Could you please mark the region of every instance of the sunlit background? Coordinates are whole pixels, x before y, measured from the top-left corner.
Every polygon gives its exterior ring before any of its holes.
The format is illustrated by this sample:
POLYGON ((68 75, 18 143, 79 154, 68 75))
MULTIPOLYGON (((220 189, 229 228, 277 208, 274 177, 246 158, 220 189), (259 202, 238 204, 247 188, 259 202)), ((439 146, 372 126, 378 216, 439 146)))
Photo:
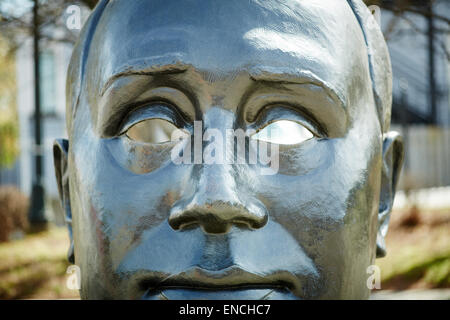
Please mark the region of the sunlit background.
MULTIPOLYGON (((53 169, 52 143, 55 138, 65 137, 65 80, 72 49, 82 25, 97 1, 40 0, 38 19, 34 19, 34 0, 0 0, 0 299, 79 299, 78 291, 68 289, 66 282, 68 278, 66 253, 69 245, 53 169), (39 35, 39 51, 35 50, 34 41, 39 35), (40 94, 37 104, 35 92, 40 94), (36 59, 39 63, 35 73, 36 59)), ((438 299, 450 299, 450 81, 450 1, 374 0, 365 3, 381 7, 380 22, 391 53, 394 76, 393 130, 400 131, 405 138, 406 158, 387 239, 388 257, 376 260, 381 272, 381 290, 374 290, 373 299, 438 299)), ((370 7, 376 15, 377 7, 370 7)))

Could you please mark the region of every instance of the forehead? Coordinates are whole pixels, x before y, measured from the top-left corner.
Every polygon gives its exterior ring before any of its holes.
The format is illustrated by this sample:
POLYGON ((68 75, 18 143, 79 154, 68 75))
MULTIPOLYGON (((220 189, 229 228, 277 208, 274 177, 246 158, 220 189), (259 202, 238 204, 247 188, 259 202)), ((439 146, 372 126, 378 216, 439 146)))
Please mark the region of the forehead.
POLYGON ((88 88, 98 94, 112 76, 131 69, 147 69, 155 65, 175 64, 180 62, 191 65, 196 69, 206 71, 210 74, 231 74, 243 70, 260 69, 277 74, 296 74, 308 72, 334 87, 343 100, 347 100, 347 94, 354 79, 367 71, 367 53, 362 32, 352 11, 345 0, 246 1, 238 0, 216 1, 191 0, 182 2, 169 0, 136 1, 112 0, 106 7, 95 33, 88 62, 88 88))

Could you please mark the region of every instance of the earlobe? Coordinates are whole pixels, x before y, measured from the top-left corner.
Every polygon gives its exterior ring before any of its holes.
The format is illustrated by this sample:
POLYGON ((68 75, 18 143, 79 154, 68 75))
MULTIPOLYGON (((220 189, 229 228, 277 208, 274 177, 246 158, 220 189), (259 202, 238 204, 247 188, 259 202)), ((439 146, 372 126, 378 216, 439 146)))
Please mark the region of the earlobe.
POLYGON ((377 246, 377 258, 386 256, 385 237, 387 233, 390 216, 392 209, 397 185, 402 167, 404 155, 404 150, 402 137, 396 132, 389 132, 384 135, 383 144, 382 174, 381 179, 380 202, 379 206, 378 221, 377 246))
POLYGON ((74 263, 74 249, 72 231, 72 218, 70 202, 69 184, 68 165, 68 161, 69 141, 65 139, 58 139, 54 141, 53 149, 55 172, 59 194, 61 203, 65 213, 65 218, 68 228, 70 240, 70 246, 68 254, 68 259, 70 263, 74 263))

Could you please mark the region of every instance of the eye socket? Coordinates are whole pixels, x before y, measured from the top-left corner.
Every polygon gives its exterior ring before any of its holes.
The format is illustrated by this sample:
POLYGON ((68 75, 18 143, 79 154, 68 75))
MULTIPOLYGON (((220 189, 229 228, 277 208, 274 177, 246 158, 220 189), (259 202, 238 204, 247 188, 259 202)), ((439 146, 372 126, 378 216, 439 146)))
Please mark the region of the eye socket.
POLYGON ((189 133, 176 127, 175 125, 168 121, 163 119, 148 119, 137 123, 133 125, 125 132, 126 136, 132 140, 143 143, 160 144, 174 142, 188 137, 189 133))
POLYGON ((272 123, 268 125, 256 133, 251 136, 252 139, 258 140, 266 142, 284 145, 292 145, 301 143, 310 139, 314 137, 313 133, 309 130, 300 124, 296 122, 287 120, 280 120, 272 123))

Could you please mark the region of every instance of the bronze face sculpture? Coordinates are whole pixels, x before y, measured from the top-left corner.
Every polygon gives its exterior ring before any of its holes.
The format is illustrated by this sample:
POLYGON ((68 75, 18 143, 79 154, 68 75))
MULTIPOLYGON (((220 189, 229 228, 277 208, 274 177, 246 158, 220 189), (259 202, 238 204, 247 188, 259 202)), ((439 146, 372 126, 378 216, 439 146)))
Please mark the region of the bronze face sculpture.
POLYGON ((386 45, 367 8, 360 0, 208 1, 111 0, 100 2, 87 22, 74 52, 68 75, 67 118, 69 141, 58 140, 54 148, 56 175, 73 242, 69 256, 81 269, 81 297, 89 299, 129 298, 160 299, 298 299, 365 298, 369 296, 367 267, 384 254, 384 241, 403 154, 401 138, 389 131, 391 100, 391 69, 386 45), (225 134, 229 129, 246 131, 240 162, 209 162, 202 160, 202 154, 222 133, 226 143, 239 138, 225 134), (262 152, 262 147, 252 148, 252 142, 262 140, 277 153, 276 164, 270 173, 263 174, 261 170, 270 166, 269 162, 250 162, 250 151, 262 152), (263 132, 277 125, 278 136, 263 132), (209 130, 215 130, 215 138, 203 135, 209 130), (178 155, 189 161, 173 161, 178 155))

